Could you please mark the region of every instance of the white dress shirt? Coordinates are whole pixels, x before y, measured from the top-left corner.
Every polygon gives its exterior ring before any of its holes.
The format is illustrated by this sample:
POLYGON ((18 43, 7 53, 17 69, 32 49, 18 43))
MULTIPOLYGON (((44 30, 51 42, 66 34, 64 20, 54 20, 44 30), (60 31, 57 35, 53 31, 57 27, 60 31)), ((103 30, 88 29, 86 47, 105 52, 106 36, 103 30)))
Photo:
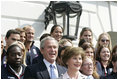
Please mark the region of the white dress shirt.
MULTIPOLYGON (((50 63, 45 59, 43 59, 44 62, 46 66, 50 76, 51 78, 50 68, 50 64, 52 63, 50 63)), ((58 77, 59 77, 58 74, 57 66, 56 66, 56 62, 53 63, 53 64, 55 67, 55 69, 54 70, 58 77)))

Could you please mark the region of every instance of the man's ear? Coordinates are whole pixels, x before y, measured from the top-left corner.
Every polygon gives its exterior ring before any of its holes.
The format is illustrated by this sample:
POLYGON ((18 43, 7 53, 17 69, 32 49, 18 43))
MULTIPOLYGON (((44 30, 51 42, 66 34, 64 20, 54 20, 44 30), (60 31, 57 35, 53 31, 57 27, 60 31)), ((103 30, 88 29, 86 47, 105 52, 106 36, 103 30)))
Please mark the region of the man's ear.
POLYGON ((41 48, 40 47, 41 54, 43 54, 43 50, 45 49, 41 48))

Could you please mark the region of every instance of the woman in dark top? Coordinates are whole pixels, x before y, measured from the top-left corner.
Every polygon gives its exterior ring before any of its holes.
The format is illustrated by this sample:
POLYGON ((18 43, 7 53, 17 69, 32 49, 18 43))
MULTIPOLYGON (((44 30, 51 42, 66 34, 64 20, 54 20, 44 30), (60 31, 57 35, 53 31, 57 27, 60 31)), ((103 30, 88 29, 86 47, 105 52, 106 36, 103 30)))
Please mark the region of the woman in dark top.
POLYGON ((117 79, 117 54, 114 54, 112 57, 112 62, 111 60, 113 67, 113 69, 110 75, 103 77, 100 78, 103 79, 117 79))
POLYGON ((105 46, 100 46, 98 49, 98 51, 96 57, 96 61, 97 59, 96 65, 97 71, 100 77, 109 76, 107 75, 111 74, 112 70, 112 68, 109 68, 109 64, 111 60, 111 53, 109 48, 105 46))

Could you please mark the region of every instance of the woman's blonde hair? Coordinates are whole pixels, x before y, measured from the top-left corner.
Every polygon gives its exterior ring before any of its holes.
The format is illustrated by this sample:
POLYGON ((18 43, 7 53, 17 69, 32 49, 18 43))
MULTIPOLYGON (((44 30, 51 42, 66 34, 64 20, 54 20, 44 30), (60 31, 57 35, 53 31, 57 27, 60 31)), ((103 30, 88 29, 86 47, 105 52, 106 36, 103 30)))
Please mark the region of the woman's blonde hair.
POLYGON ((69 39, 62 39, 59 41, 59 45, 64 46, 66 45, 63 45, 67 42, 70 42, 72 45, 73 47, 73 44, 71 40, 69 39))
POLYGON ((97 49, 101 46, 100 45, 99 43, 103 35, 106 35, 109 39, 109 45, 108 46, 111 52, 112 48, 112 44, 110 35, 108 33, 104 32, 105 33, 100 34, 96 45, 96 49, 97 49))

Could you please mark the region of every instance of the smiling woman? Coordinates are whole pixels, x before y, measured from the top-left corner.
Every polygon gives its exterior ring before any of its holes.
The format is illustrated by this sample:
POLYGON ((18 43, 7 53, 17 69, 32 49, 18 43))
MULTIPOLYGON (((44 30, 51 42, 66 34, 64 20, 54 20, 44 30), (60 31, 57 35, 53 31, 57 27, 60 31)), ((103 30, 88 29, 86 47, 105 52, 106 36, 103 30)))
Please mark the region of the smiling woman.
POLYGON ((82 64, 82 62, 84 58, 85 54, 82 48, 78 47, 67 47, 65 50, 63 55, 62 56, 63 63, 64 63, 67 68, 68 68, 66 73, 61 76, 60 78, 65 79, 85 79, 84 75, 82 75, 79 71, 82 64))
POLYGON ((58 41, 60 41, 62 37, 63 33, 63 28, 59 25, 54 25, 51 29, 50 33, 52 37, 53 37, 58 41))
POLYGON ((109 75, 112 71, 110 67, 109 68, 109 64, 111 60, 111 53, 109 48, 105 46, 100 46, 98 49, 97 56, 96 54, 97 64, 96 62, 97 71, 101 78, 102 77, 109 75))

